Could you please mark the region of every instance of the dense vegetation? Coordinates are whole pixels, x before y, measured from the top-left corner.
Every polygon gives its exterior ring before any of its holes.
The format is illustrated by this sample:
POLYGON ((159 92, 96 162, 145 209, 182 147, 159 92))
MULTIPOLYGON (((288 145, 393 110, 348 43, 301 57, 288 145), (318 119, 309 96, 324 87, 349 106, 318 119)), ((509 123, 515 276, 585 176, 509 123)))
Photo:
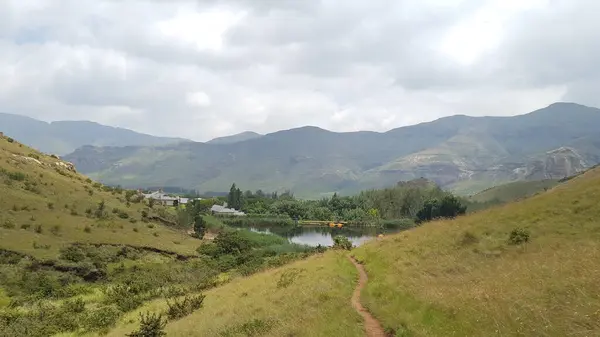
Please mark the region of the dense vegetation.
POLYGON ((322 250, 291 244, 280 237, 230 229, 207 213, 214 200, 197 200, 184 207, 168 208, 144 198, 135 191, 99 184, 79 174, 68 164, 55 157, 36 152, 7 137, 0 138, 0 336, 48 336, 67 332, 90 333, 103 333, 114 327, 121 318, 150 300, 161 299, 169 301, 167 307, 159 312, 142 316, 143 320, 136 333, 143 333, 148 328, 161 326, 163 317, 170 322, 184 317, 203 307, 204 291, 239 276, 246 276, 263 269, 281 265, 322 250), (215 239, 213 244, 200 240, 208 230, 215 239))
POLYGON ((286 226, 293 225, 295 220, 332 221, 345 221, 355 225, 405 226, 408 220, 429 220, 440 217, 454 217, 465 213, 466 209, 463 205, 463 201, 433 184, 418 185, 408 184, 399 184, 392 188, 365 191, 355 196, 339 196, 335 194, 331 197, 318 200, 304 200, 296 199, 292 193, 288 192, 281 194, 274 193, 268 194, 259 190, 255 192, 249 191, 242 193, 234 183, 227 198, 229 204, 234 203, 235 208, 240 209, 250 216, 245 219, 230 219, 225 221, 236 225, 251 224, 255 226, 266 225, 279 225, 286 226), (429 212, 428 219, 421 219, 425 212, 424 208, 439 204, 441 212, 436 213, 429 212))
MULTIPOLYGON (((450 220, 428 222, 417 228, 372 241, 350 252, 364 265, 370 278, 362 294, 362 302, 392 336, 597 336, 600 332, 600 286, 597 281, 600 277, 600 262, 597 258, 600 249, 598 199, 600 195, 600 171, 595 170, 530 199, 450 220)), ((172 336, 273 336, 365 336, 359 318, 349 305, 357 272, 348 260, 344 250, 340 249, 243 279, 206 291, 206 306, 202 311, 168 324, 164 330, 172 336)), ((122 332, 131 330, 132 324, 125 324, 112 332, 109 336, 122 336, 122 332)), ((167 307, 165 302, 158 302, 142 310, 167 307)))

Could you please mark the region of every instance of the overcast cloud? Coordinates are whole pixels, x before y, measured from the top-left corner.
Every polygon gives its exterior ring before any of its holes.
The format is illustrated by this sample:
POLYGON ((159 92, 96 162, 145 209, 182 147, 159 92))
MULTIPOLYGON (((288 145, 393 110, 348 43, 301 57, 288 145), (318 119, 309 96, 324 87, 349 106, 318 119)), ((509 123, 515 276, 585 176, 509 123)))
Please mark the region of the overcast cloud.
POLYGON ((311 124, 335 131, 384 130, 454 114, 483 115, 514 115, 537 109, 557 101, 571 101, 600 107, 600 20, 600 2, 593 0, 214 0, 195 1, 123 0, 0 0, 0 111, 25 115, 44 120, 89 120, 158 135, 185 137, 200 141, 248 130, 264 133, 311 124))

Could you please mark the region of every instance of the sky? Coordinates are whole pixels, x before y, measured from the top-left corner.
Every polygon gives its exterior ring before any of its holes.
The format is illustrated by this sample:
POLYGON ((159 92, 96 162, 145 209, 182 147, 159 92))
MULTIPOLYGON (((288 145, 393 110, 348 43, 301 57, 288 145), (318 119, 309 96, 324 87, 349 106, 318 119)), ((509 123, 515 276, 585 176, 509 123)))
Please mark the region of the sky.
POLYGON ((264 133, 312 124, 332 131, 385 130, 457 114, 507 116, 529 112, 561 100, 600 107, 600 19, 600 0, 160 0, 1 0, 0 5, 0 112, 19 114, 43 120, 88 120, 161 136, 176 136, 201 141, 249 130, 264 133))

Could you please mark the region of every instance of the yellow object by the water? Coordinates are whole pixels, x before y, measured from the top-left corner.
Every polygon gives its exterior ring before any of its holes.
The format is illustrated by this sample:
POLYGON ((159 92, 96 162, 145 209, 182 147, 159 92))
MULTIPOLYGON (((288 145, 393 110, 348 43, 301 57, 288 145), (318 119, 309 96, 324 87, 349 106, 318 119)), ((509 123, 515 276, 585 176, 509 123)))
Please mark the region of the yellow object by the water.
POLYGON ((334 223, 330 223, 329 226, 329 227, 333 227, 331 228, 335 227, 335 224, 334 223))
POLYGON ((342 225, 344 224, 341 223, 337 224, 338 229, 339 228, 342 228, 344 226, 342 225))
POLYGON ((378 237, 378 238, 382 238, 385 236, 383 234, 379 234, 378 237))

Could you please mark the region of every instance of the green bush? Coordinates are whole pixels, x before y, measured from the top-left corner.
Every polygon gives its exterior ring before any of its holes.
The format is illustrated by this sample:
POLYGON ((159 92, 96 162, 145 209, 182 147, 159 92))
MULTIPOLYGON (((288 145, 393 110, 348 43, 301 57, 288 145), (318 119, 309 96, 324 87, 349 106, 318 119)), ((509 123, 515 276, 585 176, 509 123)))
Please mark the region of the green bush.
POLYGON ((162 315, 158 314, 150 314, 149 312, 145 314, 140 314, 140 328, 130 334, 126 335, 128 337, 159 337, 166 336, 166 333, 164 331, 167 321, 162 319, 162 315))
POLYGON ((126 312, 133 310, 139 307, 143 302, 143 298, 139 295, 142 289, 138 289, 122 284, 118 284, 108 288, 104 291, 105 295, 105 299, 107 303, 111 303, 116 305, 121 311, 126 312))
POLYGON ((82 248, 81 248, 77 246, 70 246, 60 250, 60 258, 64 260, 73 262, 78 263, 83 261, 86 259, 86 255, 82 248))
POLYGON ((521 228, 517 228, 512 230, 509 235, 509 243, 512 245, 519 245, 525 243, 527 243, 530 239, 530 232, 526 229, 521 228))
POLYGON ((261 336, 266 334, 274 327, 274 322, 270 321, 266 321, 259 319, 254 319, 242 324, 236 325, 225 330, 220 333, 220 337, 248 336, 261 336))
POLYGON ((73 299, 67 300, 62 304, 61 309, 62 311, 70 313, 83 313, 85 310, 85 302, 80 298, 76 298, 78 299, 73 299))
POLYGON ((11 180, 18 181, 22 181, 26 180, 26 176, 27 177, 24 173, 20 172, 6 172, 6 174, 11 180))
POLYGON ((43 228, 42 225, 39 224, 35 226, 34 230, 36 233, 41 234, 43 232, 43 228))
POLYGON ((333 249, 338 249, 351 250, 353 245, 352 244, 350 240, 346 237, 341 235, 338 235, 333 238, 334 244, 333 249))
POLYGON ((189 315, 202 307, 205 296, 203 295, 189 297, 187 296, 182 300, 175 300, 171 302, 167 300, 168 309, 166 313, 167 317, 171 320, 176 320, 184 317, 189 315))
POLYGON ((108 332, 111 328, 115 326, 122 313, 117 307, 113 306, 104 306, 88 311, 83 322, 84 328, 86 331, 93 332, 97 332, 104 333, 108 332))

